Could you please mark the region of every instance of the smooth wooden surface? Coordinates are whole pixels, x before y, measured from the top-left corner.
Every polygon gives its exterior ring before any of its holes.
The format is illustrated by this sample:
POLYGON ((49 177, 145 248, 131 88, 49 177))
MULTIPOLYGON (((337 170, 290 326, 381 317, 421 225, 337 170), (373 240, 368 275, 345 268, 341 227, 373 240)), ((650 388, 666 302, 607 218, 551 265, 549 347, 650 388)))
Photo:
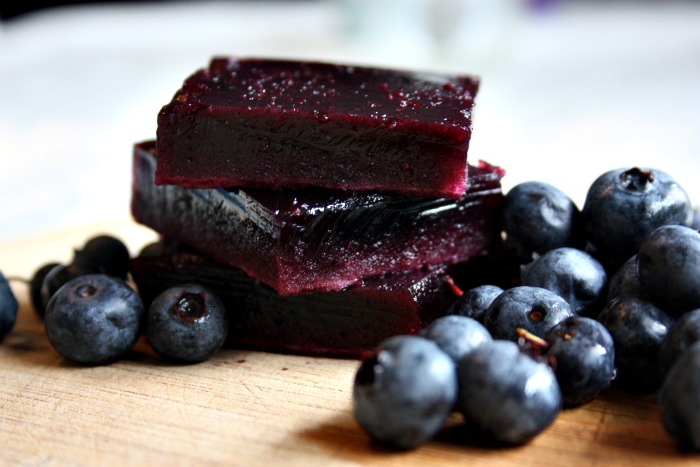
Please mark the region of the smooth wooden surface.
MULTIPOLYGON (((433 441, 413 452, 395 452, 371 442, 356 424, 351 413, 351 387, 357 361, 292 356, 226 349, 210 361, 195 365, 175 365, 163 362, 142 341, 123 361, 107 366, 87 368, 68 363, 52 350, 45 337, 42 324, 29 307, 26 284, 12 280, 13 288, 21 303, 17 326, 0 344, 0 462, 4 465, 407 465, 673 465, 698 464, 700 456, 679 451, 661 426, 654 395, 635 396, 611 390, 586 407, 564 411, 548 430, 525 447, 499 448, 482 443, 465 427, 459 415, 454 415, 445 430, 433 441)), ((50 260, 64 260, 91 234, 107 232, 123 237, 134 253, 155 235, 125 220, 111 224, 48 234, 0 245, 0 268, 6 276, 29 277, 36 268, 50 260)))

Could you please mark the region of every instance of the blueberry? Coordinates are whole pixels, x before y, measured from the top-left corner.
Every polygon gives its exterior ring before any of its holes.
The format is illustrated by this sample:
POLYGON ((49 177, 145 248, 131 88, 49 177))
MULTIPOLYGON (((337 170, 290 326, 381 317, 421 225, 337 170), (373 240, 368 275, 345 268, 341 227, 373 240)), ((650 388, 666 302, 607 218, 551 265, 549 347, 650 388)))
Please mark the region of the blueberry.
POLYGON ((453 315, 448 315, 437 319, 420 332, 420 335, 434 342, 456 362, 479 345, 492 339, 490 334, 483 325, 474 319, 465 316, 453 315))
POLYGON ((566 319, 553 327, 544 337, 548 344, 546 355, 553 364, 557 380, 562 393, 564 404, 568 406, 577 406, 591 401, 605 388, 609 386, 615 375, 615 349, 612 337, 605 327, 599 322, 591 318, 580 316, 574 316, 566 319))
POLYGON ((562 406, 562 397, 554 374, 548 366, 533 359, 520 351, 514 342, 499 340, 493 340, 478 347, 463 358, 458 365, 459 392, 457 406, 463 414, 467 422, 498 441, 510 444, 523 444, 543 431, 554 421, 562 406))
MULTIPOLYGON (((45 278, 50 271, 61 264, 53 262, 40 266, 34 273, 30 281, 29 288, 30 300, 34 310, 39 317, 43 319, 46 306, 50 297, 46 300, 42 297, 42 288, 45 278)), ((52 295, 53 291, 49 293, 52 295)))
MULTIPOLYGON (((85 270, 74 264, 67 265, 59 264, 47 271, 43 279, 40 290, 41 302, 44 312, 54 294, 64 285, 71 280, 82 275, 86 275, 90 271, 85 270)), ((41 310, 38 310, 39 314, 42 315, 41 310)))
POLYGON ((128 249, 122 241, 115 237, 108 235, 99 235, 89 239, 85 244, 82 249, 75 252, 72 264, 76 265, 79 269, 93 273, 101 273, 125 279, 127 278, 129 268, 130 256, 128 249))
POLYGON ((80 275, 69 281, 60 288, 49 301, 45 315, 45 327, 48 340, 55 350, 65 358, 74 362, 89 365, 105 364, 117 360, 132 348, 139 334, 139 325, 144 307, 138 295, 121 279, 99 274, 80 275))
POLYGON ((583 231, 580 225, 580 214, 579 210, 570 198, 559 189, 546 183, 532 181, 519 184, 510 190, 505 197, 502 212, 503 229, 505 237, 505 247, 516 256, 527 261, 531 261, 533 253, 541 254, 556 248, 569 246, 582 247, 584 243, 583 231))
POLYGON ((463 293, 447 311, 447 315, 456 315, 469 317, 483 323, 484 315, 486 311, 496 297, 504 291, 501 287, 494 285, 482 285, 470 289, 463 293))
POLYGON ((635 254, 623 264, 610 278, 608 282, 608 289, 606 303, 622 295, 638 295, 644 297, 648 296, 646 289, 641 285, 637 271, 637 258, 635 254))
POLYGON ((67 264, 52 263, 54 268, 47 264, 35 272, 31 284, 31 295, 34 308, 39 316, 43 317, 46 306, 53 295, 60 287, 70 280, 81 275, 90 274, 105 274, 127 280, 130 256, 127 248, 121 240, 108 235, 99 235, 88 240, 81 250, 75 250, 73 260, 67 264))
POLYGON ((496 298, 486 312, 484 319, 484 324, 494 339, 506 339, 514 341, 518 339, 517 328, 522 328, 538 337, 542 337, 550 328, 566 318, 574 315, 569 304, 562 298, 553 292, 543 288, 526 286, 518 286, 505 291, 496 298))
POLYGON ((655 230, 645 239, 640 248, 637 257, 637 270, 641 284, 658 303, 676 315, 693 309, 700 308, 700 233, 688 227, 680 226, 664 226, 655 230))
POLYGON ((0 271, 0 341, 12 330, 15 324, 18 310, 18 302, 5 276, 0 271))
POLYGON ((586 232, 589 240, 601 254, 622 259, 620 263, 636 253, 643 239, 657 227, 672 224, 689 225, 692 218, 691 205, 687 194, 673 178, 660 170, 636 167, 629 169, 621 168, 604 173, 593 182, 588 191, 582 211, 586 232))
POLYGON ((607 280, 607 275, 602 265, 588 253, 574 248, 564 247, 549 251, 531 263, 522 268, 522 284, 527 286, 540 287, 550 290, 566 300, 576 314, 598 314, 604 303, 607 280))
POLYGON ((694 450, 700 450, 700 344, 695 344, 686 350, 673 365, 665 378, 658 395, 658 404, 662 423, 667 432, 673 437, 680 446, 694 450))
POLYGON ((154 350, 163 357, 184 362, 201 362, 213 356, 222 346, 227 338, 229 327, 228 314, 222 301, 214 292, 205 287, 195 284, 185 284, 167 289, 156 297, 148 309, 146 324, 147 339, 154 350))
POLYGON ((673 317, 643 297, 631 295, 623 295, 612 300, 601 313, 598 319, 608 330, 612 336, 615 344, 615 360, 618 373, 615 381, 629 388, 640 392, 644 392, 656 390, 661 381, 661 374, 658 368, 658 360, 661 343, 674 321, 673 317))
POLYGON ((661 344, 659 351, 659 368, 662 375, 667 374, 675 360, 689 347, 700 341, 700 309, 696 309, 680 316, 670 327, 666 335, 661 344))
POLYGON ((426 442, 440 430, 453 409, 457 395, 457 381, 455 365, 448 355, 430 340, 417 336, 394 336, 381 343, 372 356, 362 362, 355 376, 353 387, 353 410, 356 421, 374 439, 402 449, 412 449, 426 442))

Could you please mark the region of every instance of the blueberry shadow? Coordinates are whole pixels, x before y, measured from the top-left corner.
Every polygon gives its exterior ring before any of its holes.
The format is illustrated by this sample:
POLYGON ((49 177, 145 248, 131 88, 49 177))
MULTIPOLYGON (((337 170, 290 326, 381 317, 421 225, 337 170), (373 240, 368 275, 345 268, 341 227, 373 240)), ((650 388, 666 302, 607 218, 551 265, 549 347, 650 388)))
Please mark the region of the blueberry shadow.
POLYGON ((433 438, 433 442, 446 445, 463 448, 472 451, 482 451, 487 452, 504 449, 515 449, 522 446, 510 444, 498 441, 488 434, 462 421, 463 422, 452 422, 445 427, 433 438))
POLYGON ((38 352, 44 352, 50 349, 50 346, 46 338, 43 338, 41 333, 20 330, 18 331, 14 331, 9 334, 3 339, 2 344, 5 347, 11 350, 14 354, 22 356, 23 355, 38 352))
POLYGON ((312 443, 324 449, 331 458, 356 461, 366 455, 385 457, 403 456, 407 451, 374 440, 365 433, 356 423, 348 411, 330 417, 316 426, 296 433, 299 438, 305 443, 312 443))
MULTIPOLYGON (((418 449, 410 450, 401 449, 373 439, 360 428, 349 413, 339 413, 314 427, 296 434, 306 442, 311 442, 325 449, 331 457, 346 460, 356 460, 364 455, 379 456, 379 461, 384 460, 397 459, 418 449)), ((445 448, 457 455, 469 453, 477 456, 481 453, 494 452, 498 450, 509 449, 514 450, 528 445, 513 445, 500 442, 466 424, 460 414, 455 413, 451 416, 443 429, 427 442, 426 446, 441 449, 445 448)))

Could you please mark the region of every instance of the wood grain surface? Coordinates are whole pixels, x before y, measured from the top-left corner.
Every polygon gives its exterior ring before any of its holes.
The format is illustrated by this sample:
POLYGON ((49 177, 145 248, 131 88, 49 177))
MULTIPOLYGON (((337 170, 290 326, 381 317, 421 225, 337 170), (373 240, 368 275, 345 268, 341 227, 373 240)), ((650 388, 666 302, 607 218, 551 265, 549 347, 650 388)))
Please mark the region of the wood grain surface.
MULTIPOLYGON (((358 361, 285 355, 226 349, 209 361, 194 365, 176 365, 164 362, 143 341, 121 362, 99 367, 82 367, 63 360, 48 344, 41 322, 30 309, 27 285, 14 279, 11 284, 22 305, 15 329, 0 344, 0 461, 4 465, 403 465, 687 465, 700 463, 700 456, 679 451, 660 424, 655 395, 632 395, 611 389, 585 407, 564 411, 549 429, 526 446, 507 448, 491 446, 478 439, 455 413, 444 430, 431 442, 411 452, 395 452, 369 440, 352 418, 351 386, 358 361)), ((91 234, 108 232, 122 237, 134 253, 156 235, 128 221, 41 235, 0 245, 0 268, 6 276, 27 278, 42 264, 50 260, 65 261, 91 234)))

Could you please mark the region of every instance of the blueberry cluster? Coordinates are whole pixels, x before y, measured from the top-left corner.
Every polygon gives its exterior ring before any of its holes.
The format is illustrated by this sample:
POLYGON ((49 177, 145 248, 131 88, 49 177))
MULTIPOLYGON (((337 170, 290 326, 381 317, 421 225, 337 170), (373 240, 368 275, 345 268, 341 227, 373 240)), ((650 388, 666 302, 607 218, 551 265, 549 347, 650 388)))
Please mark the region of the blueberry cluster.
POLYGON ((380 344, 371 357, 364 359, 356 374, 353 387, 354 415, 359 425, 374 438, 401 449, 412 449, 429 440, 441 430, 452 413, 460 412, 468 425, 481 435, 502 445, 519 445, 527 442, 550 426, 565 405, 588 402, 610 383, 614 375, 614 347, 612 339, 603 326, 593 319, 579 316, 570 316, 549 330, 544 341, 523 330, 519 331, 536 350, 526 344, 504 339, 494 339, 485 326, 469 316, 448 315, 434 321, 418 335, 392 337, 380 344), (556 373, 549 363, 555 360, 560 363, 556 373))
MULTIPOLYGON (((668 175, 656 169, 633 168, 609 171, 593 182, 581 210, 553 185, 531 182, 515 186, 506 196, 502 211, 502 244, 486 259, 502 271, 460 293, 460 284, 472 284, 476 275, 459 278, 459 268, 453 269, 453 289, 460 295, 445 316, 431 323, 417 335, 392 337, 381 343, 359 366, 353 385, 354 416, 361 427, 374 438, 403 449, 413 449, 432 438, 455 412, 460 412, 470 428, 502 445, 524 444, 550 426, 561 410, 589 403, 612 383, 626 390, 657 392, 663 426, 679 444, 700 451, 700 217, 683 189, 668 175)), ((31 300, 38 315, 44 319, 47 337, 54 349, 66 359, 85 365, 107 364, 123 357, 143 333, 158 356, 181 362, 200 362, 213 356, 227 339, 229 319, 223 304, 213 291, 196 284, 185 284, 163 291, 146 310, 141 299, 128 282, 130 255, 125 245, 113 236, 103 235, 90 239, 68 264, 51 263, 38 268, 30 283, 31 300)), ((18 305, 6 278, 0 273, 0 340, 14 327, 18 305)))
MULTIPOLYGON (((67 264, 49 263, 36 270, 30 282, 30 297, 35 310, 44 321, 47 337, 54 350, 68 360, 85 365, 99 365, 114 362, 130 351, 139 337, 144 333, 154 351, 165 358, 182 362, 200 362, 211 357, 221 348, 228 334, 228 317, 221 301, 212 291, 195 284, 186 284, 166 290, 146 309, 138 294, 128 283, 130 255, 126 245, 120 240, 109 235, 101 235, 89 239, 82 249, 75 251, 71 262, 67 264)), ((3 297, 0 315, 0 331, 12 328, 18 304, 4 297, 12 292, 1 276, 0 293, 3 297)))
POLYGON ((589 403, 610 385, 639 392, 657 392, 664 427, 681 444, 700 450, 700 238, 697 209, 693 209, 687 194, 671 176, 659 170, 637 167, 606 172, 592 183, 582 209, 554 185, 531 181, 515 186, 506 195, 502 213, 502 250, 491 255, 502 275, 486 275, 488 283, 473 284, 474 269, 470 278, 453 277, 454 282, 470 285, 449 310, 450 315, 435 322, 417 336, 380 344, 372 357, 362 362, 354 383, 355 419, 371 436, 404 449, 416 447, 442 429, 435 416, 444 423, 453 411, 461 412, 468 426, 504 444, 523 444, 550 425, 560 410, 589 403), (424 401, 428 406, 417 404, 414 389, 430 387, 429 374, 408 373, 418 363, 449 356, 454 363, 450 378, 441 374, 442 387, 456 387, 456 397, 447 389, 439 403, 424 401), (379 428, 370 414, 378 410, 387 424, 379 428), (402 347, 426 349, 420 353, 410 353, 402 347), (397 367, 402 369, 400 385, 395 379, 397 367), (413 435, 404 438, 406 425, 410 425, 413 435), (429 424, 420 424, 427 415, 433 418, 429 424), (402 409, 385 410, 396 402, 402 409))

